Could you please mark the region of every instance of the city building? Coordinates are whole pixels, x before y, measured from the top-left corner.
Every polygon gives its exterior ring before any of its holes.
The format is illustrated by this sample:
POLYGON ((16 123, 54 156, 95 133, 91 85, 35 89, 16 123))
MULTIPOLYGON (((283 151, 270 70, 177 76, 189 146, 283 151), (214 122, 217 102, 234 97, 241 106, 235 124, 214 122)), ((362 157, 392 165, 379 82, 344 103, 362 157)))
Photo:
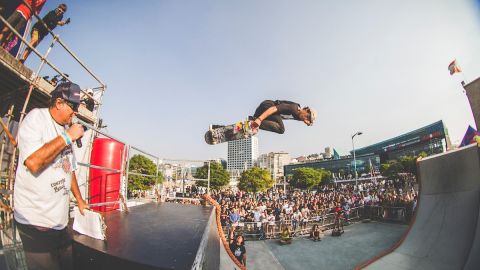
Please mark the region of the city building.
MULTIPOLYGON (((434 123, 407 133, 398 136, 363 148, 355 149, 355 153, 356 169, 359 176, 363 173, 369 173, 372 169, 378 171, 381 164, 389 160, 396 159, 402 156, 417 155, 424 152, 430 155, 444 152, 451 147, 450 140, 447 129, 441 120, 434 123)), ((293 170, 303 167, 322 168, 333 172, 335 176, 348 178, 354 176, 354 170, 353 149, 350 156, 334 159, 301 163, 286 165, 284 170, 287 178, 293 174, 293 170)))
POLYGON ((290 164, 291 158, 289 154, 285 152, 272 152, 260 155, 258 159, 258 164, 260 168, 268 169, 273 180, 278 180, 279 178, 283 178, 284 174, 284 166, 290 164))
POLYGON ((426 126, 390 139, 365 147, 356 149, 355 152, 357 156, 368 155, 374 154, 379 155, 382 163, 387 160, 397 159, 402 156, 413 155, 417 155, 423 151, 429 155, 441 153, 451 148, 451 144, 447 129, 441 120, 426 126))
POLYGON ((228 142, 227 168, 227 170, 237 170, 242 171, 249 168, 253 167, 258 157, 258 138, 255 136, 250 137, 250 138, 233 141, 228 142))
POLYGON ((255 135, 249 138, 233 141, 228 142, 227 167, 227 171, 229 171, 231 178, 231 184, 234 185, 240 175, 240 173, 247 169, 252 168, 255 164, 257 160, 258 156, 258 139, 255 135))

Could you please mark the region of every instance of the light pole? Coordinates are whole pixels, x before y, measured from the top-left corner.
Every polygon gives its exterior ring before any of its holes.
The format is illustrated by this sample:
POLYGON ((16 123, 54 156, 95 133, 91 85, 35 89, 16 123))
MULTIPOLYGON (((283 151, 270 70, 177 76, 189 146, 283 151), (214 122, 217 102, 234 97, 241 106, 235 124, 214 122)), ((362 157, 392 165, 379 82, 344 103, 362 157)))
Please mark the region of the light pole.
POLYGON ((357 176, 356 163, 355 149, 354 142, 354 137, 358 135, 362 135, 363 133, 359 131, 357 132, 351 136, 352 140, 353 154, 354 169, 355 183, 355 188, 358 190, 357 176))

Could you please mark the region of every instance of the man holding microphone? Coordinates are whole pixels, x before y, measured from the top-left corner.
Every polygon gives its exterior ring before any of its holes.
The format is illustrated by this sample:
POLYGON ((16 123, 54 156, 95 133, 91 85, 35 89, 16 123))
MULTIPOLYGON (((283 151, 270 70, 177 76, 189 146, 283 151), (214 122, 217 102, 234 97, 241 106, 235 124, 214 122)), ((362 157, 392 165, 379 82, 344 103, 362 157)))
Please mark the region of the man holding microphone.
POLYGON ((29 112, 19 127, 18 136, 19 157, 14 189, 14 217, 23 245, 29 269, 72 269, 71 254, 71 237, 67 231, 67 226, 69 214, 70 191, 76 199, 80 213, 89 208, 82 197, 77 182, 75 171, 77 166, 71 144, 83 136, 84 130, 81 124, 72 124, 72 119, 77 113, 80 102, 80 87, 76 84, 67 82, 58 85, 54 90, 48 108, 36 108, 29 112))

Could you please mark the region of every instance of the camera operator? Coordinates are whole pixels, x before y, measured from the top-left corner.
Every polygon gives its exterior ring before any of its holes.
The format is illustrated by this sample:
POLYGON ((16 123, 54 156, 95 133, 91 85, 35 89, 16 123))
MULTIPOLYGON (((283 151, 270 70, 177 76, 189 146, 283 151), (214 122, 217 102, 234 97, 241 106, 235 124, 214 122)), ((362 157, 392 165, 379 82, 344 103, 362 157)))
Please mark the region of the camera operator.
MULTIPOLYGON (((37 21, 33 26, 31 32, 31 39, 30 44, 33 48, 37 47, 44 37, 48 35, 49 31, 55 29, 57 25, 63 26, 70 23, 70 17, 64 21, 62 21, 64 13, 67 11, 67 5, 62 3, 55 9, 46 14, 42 19, 43 23, 41 21, 37 21), (47 25, 48 29, 45 27, 44 23, 47 25)), ((31 52, 31 48, 27 47, 24 52, 20 60, 20 62, 24 63, 28 57, 31 52)))
POLYGON ((343 224, 343 220, 344 210, 343 210, 340 202, 338 202, 335 208, 335 216, 334 231, 336 231, 342 233, 344 232, 343 224))

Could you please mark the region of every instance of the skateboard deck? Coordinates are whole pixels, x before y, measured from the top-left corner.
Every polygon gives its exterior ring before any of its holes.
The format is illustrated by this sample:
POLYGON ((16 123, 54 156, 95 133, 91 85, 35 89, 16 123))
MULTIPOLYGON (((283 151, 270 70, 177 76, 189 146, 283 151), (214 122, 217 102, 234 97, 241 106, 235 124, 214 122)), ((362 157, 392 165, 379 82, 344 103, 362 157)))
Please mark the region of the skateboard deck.
POLYGON ((223 143, 225 142, 238 140, 248 138, 252 136, 253 132, 250 126, 251 121, 243 121, 233 124, 214 128, 210 128, 205 134, 205 140, 207 144, 213 145, 223 143))

